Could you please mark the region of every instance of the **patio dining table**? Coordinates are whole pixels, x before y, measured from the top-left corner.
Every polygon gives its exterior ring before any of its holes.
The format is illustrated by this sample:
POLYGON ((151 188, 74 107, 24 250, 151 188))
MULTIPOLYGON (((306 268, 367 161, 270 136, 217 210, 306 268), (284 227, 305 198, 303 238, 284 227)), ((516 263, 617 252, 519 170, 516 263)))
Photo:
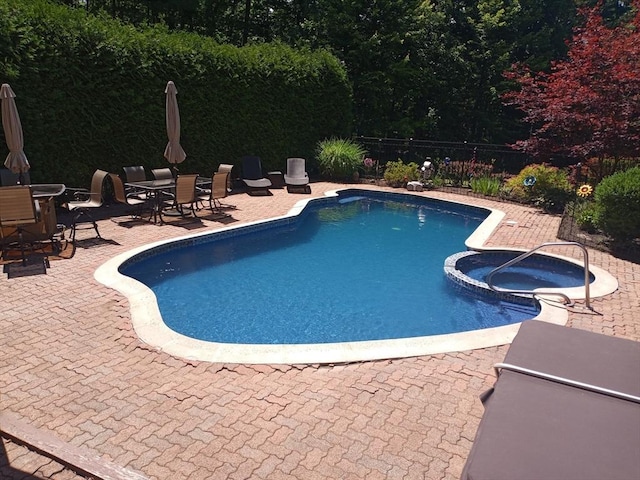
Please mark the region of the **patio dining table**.
MULTIPOLYGON (((172 194, 175 192, 176 180, 174 177, 169 179, 161 179, 132 182, 125 182, 125 186, 133 188, 140 191, 145 191, 152 200, 153 204, 152 214, 153 222, 157 224, 163 224, 164 222, 162 218, 163 202, 163 194, 172 194)), ((197 186, 205 186, 211 184, 211 178, 203 177, 198 176, 196 183, 197 186)))

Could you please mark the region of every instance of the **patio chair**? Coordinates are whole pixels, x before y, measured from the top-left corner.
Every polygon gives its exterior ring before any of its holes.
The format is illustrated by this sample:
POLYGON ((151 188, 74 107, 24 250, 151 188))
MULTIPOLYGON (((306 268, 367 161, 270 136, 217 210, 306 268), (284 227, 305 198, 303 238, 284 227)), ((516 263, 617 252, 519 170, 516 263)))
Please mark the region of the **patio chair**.
MULTIPOLYGON (((143 166, 127 166, 123 168, 125 176, 125 180, 127 183, 134 182, 146 181, 146 174, 145 170, 143 166)), ((124 189, 127 195, 132 193, 138 196, 142 197, 146 197, 146 191, 142 191, 134 187, 128 186, 124 186, 124 189)))
POLYGON ((90 222, 96 233, 97 238, 102 238, 99 232, 97 224, 91 213, 92 209, 101 207, 103 204, 102 190, 104 181, 108 174, 108 172, 98 169, 93 173, 90 190, 80 189, 66 189, 73 192, 75 198, 83 200, 67 201, 67 207, 69 211, 74 213, 72 220, 72 242, 74 242, 76 234, 78 228, 78 224, 86 222, 90 222))
POLYGON ((122 168, 125 174, 126 182, 131 182, 146 181, 146 174, 143 166, 128 166, 122 168))
POLYGON ((158 169, 152 169, 151 171, 153 176, 155 180, 162 180, 173 179, 173 174, 170 168, 160 168, 158 169))
POLYGON ((215 172, 212 177, 211 189, 198 189, 199 193, 199 200, 203 202, 208 202, 210 210, 215 213, 222 213, 222 206, 220 199, 227 197, 227 182, 229 174, 227 173, 215 172))
POLYGON ((254 156, 244 156, 242 159, 242 179, 249 189, 250 194, 259 192, 263 192, 266 194, 270 194, 269 187, 273 186, 269 179, 264 177, 260 157, 254 156))
POLYGON ((195 207, 197 201, 196 192, 196 183, 198 176, 197 174, 182 174, 177 176, 175 187, 175 195, 173 199, 164 203, 170 208, 174 208, 179 212, 181 216, 185 217, 185 206, 188 206, 193 216, 197 218, 195 207))
POLYGON ((144 208, 147 204, 147 200, 139 197, 135 192, 126 193, 122 179, 117 175, 109 172, 109 177, 111 180, 113 187, 114 199, 118 202, 133 207, 130 212, 130 216, 142 218, 142 213, 144 208))
POLYGON ((311 193, 311 189, 309 185, 309 177, 306 171, 306 162, 304 158, 287 158, 287 171, 284 177, 284 181, 287 187, 287 191, 290 193, 297 191, 301 191, 304 193, 311 193))
MULTIPOLYGON (((159 180, 174 181, 173 171, 169 168, 159 168, 157 169, 153 169, 151 170, 154 180, 159 180)), ((156 194, 165 196, 173 199, 175 195, 167 190, 164 190, 156 194)))
POLYGON ((232 192, 232 171, 234 167, 234 165, 230 164, 219 164, 217 172, 220 173, 228 173, 227 182, 227 188, 228 192, 232 192))
POLYGON ((20 247, 23 265, 26 265, 25 246, 25 230, 28 226, 37 224, 40 220, 39 209, 39 203, 33 199, 30 187, 25 185, 0 187, 0 239, 2 243, 2 254, 6 259, 6 248, 17 242, 20 247))

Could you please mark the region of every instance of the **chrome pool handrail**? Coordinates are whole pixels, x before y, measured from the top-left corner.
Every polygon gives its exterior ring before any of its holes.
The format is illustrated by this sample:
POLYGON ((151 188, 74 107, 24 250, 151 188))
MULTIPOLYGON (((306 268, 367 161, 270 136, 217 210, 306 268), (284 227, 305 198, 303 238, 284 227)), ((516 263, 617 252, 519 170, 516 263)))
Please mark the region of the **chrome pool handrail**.
POLYGON ((546 242, 491 270, 487 275, 485 280, 489 288, 496 292, 519 294, 529 294, 534 295, 539 294, 556 295, 562 297, 565 301, 566 305, 572 306, 573 302, 566 294, 557 291, 529 290, 504 289, 493 285, 491 281, 494 274, 532 255, 538 250, 548 246, 577 246, 582 250, 584 259, 585 291, 585 303, 587 308, 591 309, 590 303, 589 274, 589 265, 588 252, 585 246, 577 242, 546 242))

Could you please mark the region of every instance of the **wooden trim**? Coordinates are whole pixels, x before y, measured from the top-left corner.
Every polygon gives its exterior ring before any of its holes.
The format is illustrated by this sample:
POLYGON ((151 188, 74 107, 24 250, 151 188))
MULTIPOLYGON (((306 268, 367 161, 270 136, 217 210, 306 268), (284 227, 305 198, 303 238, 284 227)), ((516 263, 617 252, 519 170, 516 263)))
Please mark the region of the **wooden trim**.
POLYGON ((17 415, 7 412, 0 412, 0 435, 52 459, 81 475, 87 475, 102 480, 148 480, 148 477, 103 459, 89 449, 74 446, 67 442, 63 441, 48 431, 36 428, 20 419, 17 415))

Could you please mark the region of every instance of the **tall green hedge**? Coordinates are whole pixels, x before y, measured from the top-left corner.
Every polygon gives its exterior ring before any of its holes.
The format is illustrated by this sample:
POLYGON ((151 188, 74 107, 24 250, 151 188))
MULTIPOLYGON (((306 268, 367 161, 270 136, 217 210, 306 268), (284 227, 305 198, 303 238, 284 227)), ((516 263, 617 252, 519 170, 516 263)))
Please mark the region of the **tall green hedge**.
MULTIPOLYGON (((166 141, 164 90, 168 79, 176 83, 182 127, 181 143, 188 156, 179 170, 210 175, 220 163, 236 163, 245 154, 260 155, 266 169, 284 169, 287 156, 305 156, 311 163, 317 141, 328 137, 351 134, 352 118, 351 90, 345 71, 336 58, 324 51, 295 50, 282 44, 267 44, 240 48, 218 44, 208 38, 186 33, 168 33, 162 26, 139 30, 107 18, 88 15, 85 11, 51 4, 44 0, 0 0, 0 83, 10 83, 17 96, 16 100, 23 127, 26 153, 32 166, 31 177, 36 182, 62 182, 72 185, 87 184, 96 167, 120 173, 122 166, 140 164, 148 168, 168 166, 163 154, 166 141)), ((0 155, 3 160, 7 152, 4 133, 0 130, 0 155)))

